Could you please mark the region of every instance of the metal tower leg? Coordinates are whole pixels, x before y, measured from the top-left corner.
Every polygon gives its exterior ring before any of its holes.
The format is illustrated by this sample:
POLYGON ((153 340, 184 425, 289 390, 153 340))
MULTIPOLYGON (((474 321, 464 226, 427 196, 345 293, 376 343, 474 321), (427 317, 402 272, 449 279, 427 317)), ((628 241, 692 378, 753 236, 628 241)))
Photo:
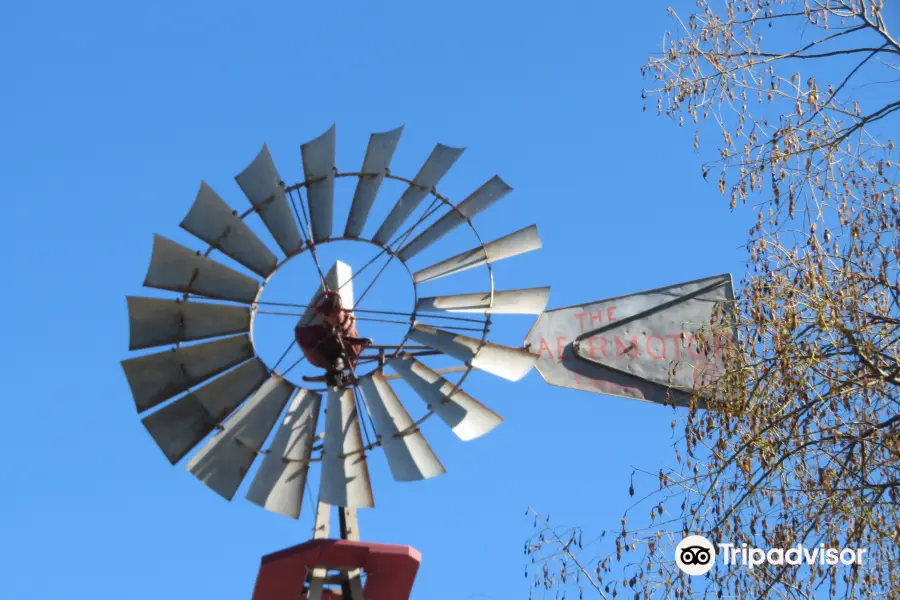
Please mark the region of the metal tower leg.
MULTIPOLYGON (((357 514, 356 510, 351 508, 341 507, 339 510, 339 522, 341 538, 346 540, 360 542, 357 514)), ((343 596, 352 600, 364 600, 360 568, 356 568, 348 571, 343 574, 342 586, 343 596)))
MULTIPOLYGON (((327 539, 329 535, 330 525, 330 513, 331 505, 322 502, 318 502, 313 533, 313 539, 327 539)), ((327 569, 318 567, 313 569, 308 576, 308 585, 307 600, 322 600, 322 594, 327 574, 327 569)))

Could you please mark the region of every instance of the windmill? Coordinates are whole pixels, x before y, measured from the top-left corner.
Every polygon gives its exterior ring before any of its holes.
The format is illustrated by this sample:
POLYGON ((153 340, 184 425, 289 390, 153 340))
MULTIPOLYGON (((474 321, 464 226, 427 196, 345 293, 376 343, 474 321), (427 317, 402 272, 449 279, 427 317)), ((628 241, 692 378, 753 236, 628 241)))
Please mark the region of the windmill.
POLYGON ((356 510, 375 507, 366 456, 381 447, 395 481, 414 481, 436 477, 446 471, 419 428, 427 418, 439 418, 463 441, 479 438, 500 424, 503 418, 461 388, 472 370, 518 382, 534 367, 549 384, 661 403, 685 404, 700 383, 721 368, 717 358, 695 350, 691 342, 718 303, 732 298, 731 276, 723 275, 611 299, 547 311, 550 287, 495 290, 492 264, 541 248, 535 224, 490 241, 482 240, 472 219, 512 191, 497 175, 456 204, 437 191, 437 186, 464 150, 438 144, 411 180, 389 170, 403 128, 371 135, 361 170, 343 173, 337 169, 335 126, 301 147, 304 181, 289 186, 282 180, 266 145, 236 179, 251 207, 237 213, 204 181, 181 227, 207 246, 199 252, 156 234, 144 286, 177 294, 174 298, 128 297, 131 351, 150 351, 121 362, 144 425, 173 466, 198 446, 186 468, 214 492, 231 501, 255 463, 260 464, 246 491, 246 500, 291 519, 300 517, 311 466, 320 465, 313 541, 264 558, 253 599, 321 598, 339 595, 328 586, 336 583, 353 600, 408 597, 420 558, 413 548, 360 542, 356 510), (353 292, 359 274, 378 260, 399 263, 409 276, 415 300, 412 312, 367 311, 353 292), (289 347, 279 361, 269 364, 257 352, 254 324, 270 307, 297 309, 289 347), (310 257, 317 270, 307 304, 266 302, 262 293, 285 265, 302 257, 310 257), (506 346, 487 340, 493 318, 506 314, 539 315, 522 348, 506 346), (350 240, 370 244, 377 255, 356 272, 344 261, 321 265, 320 250, 328 243, 350 240), (488 274, 483 288, 450 295, 419 296, 430 282, 478 267, 488 274), (433 264, 416 264, 418 255, 458 228, 470 228, 476 244, 433 264), (371 238, 362 235, 382 183, 392 180, 406 186, 371 238), (357 180, 343 233, 334 231, 335 180, 357 180), (396 317, 404 332, 395 340, 365 337, 368 314, 396 317), (425 411, 415 419, 391 382, 401 379, 425 411), (250 225, 250 215, 258 217, 280 254, 273 252, 250 225), (330 507, 338 508, 341 539, 329 539, 330 507), (317 370, 296 382, 288 373, 303 360, 317 370), (291 347, 303 352, 293 366, 278 368, 291 347), (441 367, 428 364, 429 357, 446 357, 460 364, 441 367))

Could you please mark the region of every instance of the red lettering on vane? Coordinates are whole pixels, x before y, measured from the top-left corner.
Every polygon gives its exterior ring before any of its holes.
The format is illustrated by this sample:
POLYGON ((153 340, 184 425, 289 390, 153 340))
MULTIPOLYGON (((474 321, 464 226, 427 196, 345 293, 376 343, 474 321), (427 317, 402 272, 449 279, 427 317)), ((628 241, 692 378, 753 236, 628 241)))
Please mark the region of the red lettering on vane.
POLYGON ((599 350, 602 354, 604 359, 608 358, 606 350, 607 345, 609 341, 604 337, 599 336, 595 336, 590 338, 589 343, 589 349, 591 358, 596 360, 595 350, 599 350))
POLYGON ((579 326, 581 330, 584 330, 584 317, 585 317, 587 313, 583 312, 579 313, 577 313, 573 315, 575 318, 579 319, 579 326))
POLYGON ((585 375, 580 375, 572 371, 572 380, 578 386, 590 387, 607 394, 620 395, 631 397, 643 398, 644 396, 639 389, 620 385, 608 380, 593 376, 585 375))
POLYGON ((627 345, 617 336, 615 336, 616 352, 616 359, 623 355, 627 355, 632 359, 641 357, 640 356, 637 339, 637 337, 633 336, 627 345))
MULTIPOLYGON (((591 328, 596 328, 604 323, 604 309, 600 308, 592 312, 585 312, 573 313, 573 317, 579 320, 579 328, 584 331, 589 323, 591 328)), ((616 306, 608 306, 605 311, 605 322, 609 323, 616 320, 614 313, 616 306)))
POLYGON ((547 356, 549 359, 553 359, 553 353, 546 339, 542 336, 539 343, 539 350, 538 352, 539 356, 543 356, 544 352, 546 351, 547 356))
POLYGON ((580 375, 572 371, 573 379, 576 385, 583 386, 589 386, 601 391, 607 391, 609 382, 594 376, 586 375, 580 375))
POLYGON ((681 357, 680 355, 681 345, 681 338, 680 334, 667 334, 665 337, 673 342, 675 350, 675 359, 680 361, 681 357))
POLYGON ((664 338, 659 335, 650 335, 646 341, 645 347, 647 355, 656 360, 664 359, 666 355, 666 343, 664 338), (662 349, 658 354, 654 353, 653 344, 650 343, 654 340, 658 340, 659 342, 658 347, 662 349))

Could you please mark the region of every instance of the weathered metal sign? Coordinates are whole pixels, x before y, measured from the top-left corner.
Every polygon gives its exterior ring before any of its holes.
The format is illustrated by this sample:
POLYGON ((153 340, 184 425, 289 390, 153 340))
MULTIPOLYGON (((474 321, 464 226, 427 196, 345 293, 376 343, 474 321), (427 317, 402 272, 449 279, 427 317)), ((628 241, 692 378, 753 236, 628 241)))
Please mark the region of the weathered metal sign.
MULTIPOLYGON (((545 381, 552 385, 666 404, 667 390, 670 404, 686 405, 691 391, 722 371, 722 344, 713 342, 711 354, 701 351, 695 338, 701 328, 708 327, 715 304, 733 299, 731 276, 726 274, 619 297, 547 311, 540 316, 525 340, 525 348, 539 355, 536 367, 545 381)), ((720 340, 723 332, 711 336, 720 340)))

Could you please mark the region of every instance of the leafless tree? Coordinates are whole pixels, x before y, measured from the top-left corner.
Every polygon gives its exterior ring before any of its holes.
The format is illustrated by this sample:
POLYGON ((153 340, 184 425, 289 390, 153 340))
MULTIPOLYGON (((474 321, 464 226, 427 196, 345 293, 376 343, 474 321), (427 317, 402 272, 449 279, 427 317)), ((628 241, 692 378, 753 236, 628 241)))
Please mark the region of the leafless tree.
POLYGON ((724 375, 707 390, 711 410, 678 411, 672 425, 680 438, 674 446, 674 466, 648 475, 637 471, 634 486, 653 489, 627 513, 611 538, 615 546, 591 557, 579 528, 556 529, 536 517, 536 534, 526 544, 530 580, 539 592, 646 598, 900 598, 898 503, 900 499, 900 283, 898 279, 900 211, 897 159, 890 133, 900 122, 900 45, 889 33, 887 20, 900 17, 900 5, 871 0, 698 0, 692 15, 669 10, 678 30, 664 35, 663 54, 651 57, 641 71, 651 83, 641 96, 678 125, 695 130, 694 145, 702 155, 701 138, 715 137, 716 153, 702 167, 702 177, 714 183, 738 214, 751 210, 747 270, 731 315, 738 336, 724 375), (762 548, 847 547, 868 549, 862 566, 765 565, 754 569, 724 567, 720 560, 708 575, 690 578, 675 567, 673 546, 689 532, 717 541, 762 548))

